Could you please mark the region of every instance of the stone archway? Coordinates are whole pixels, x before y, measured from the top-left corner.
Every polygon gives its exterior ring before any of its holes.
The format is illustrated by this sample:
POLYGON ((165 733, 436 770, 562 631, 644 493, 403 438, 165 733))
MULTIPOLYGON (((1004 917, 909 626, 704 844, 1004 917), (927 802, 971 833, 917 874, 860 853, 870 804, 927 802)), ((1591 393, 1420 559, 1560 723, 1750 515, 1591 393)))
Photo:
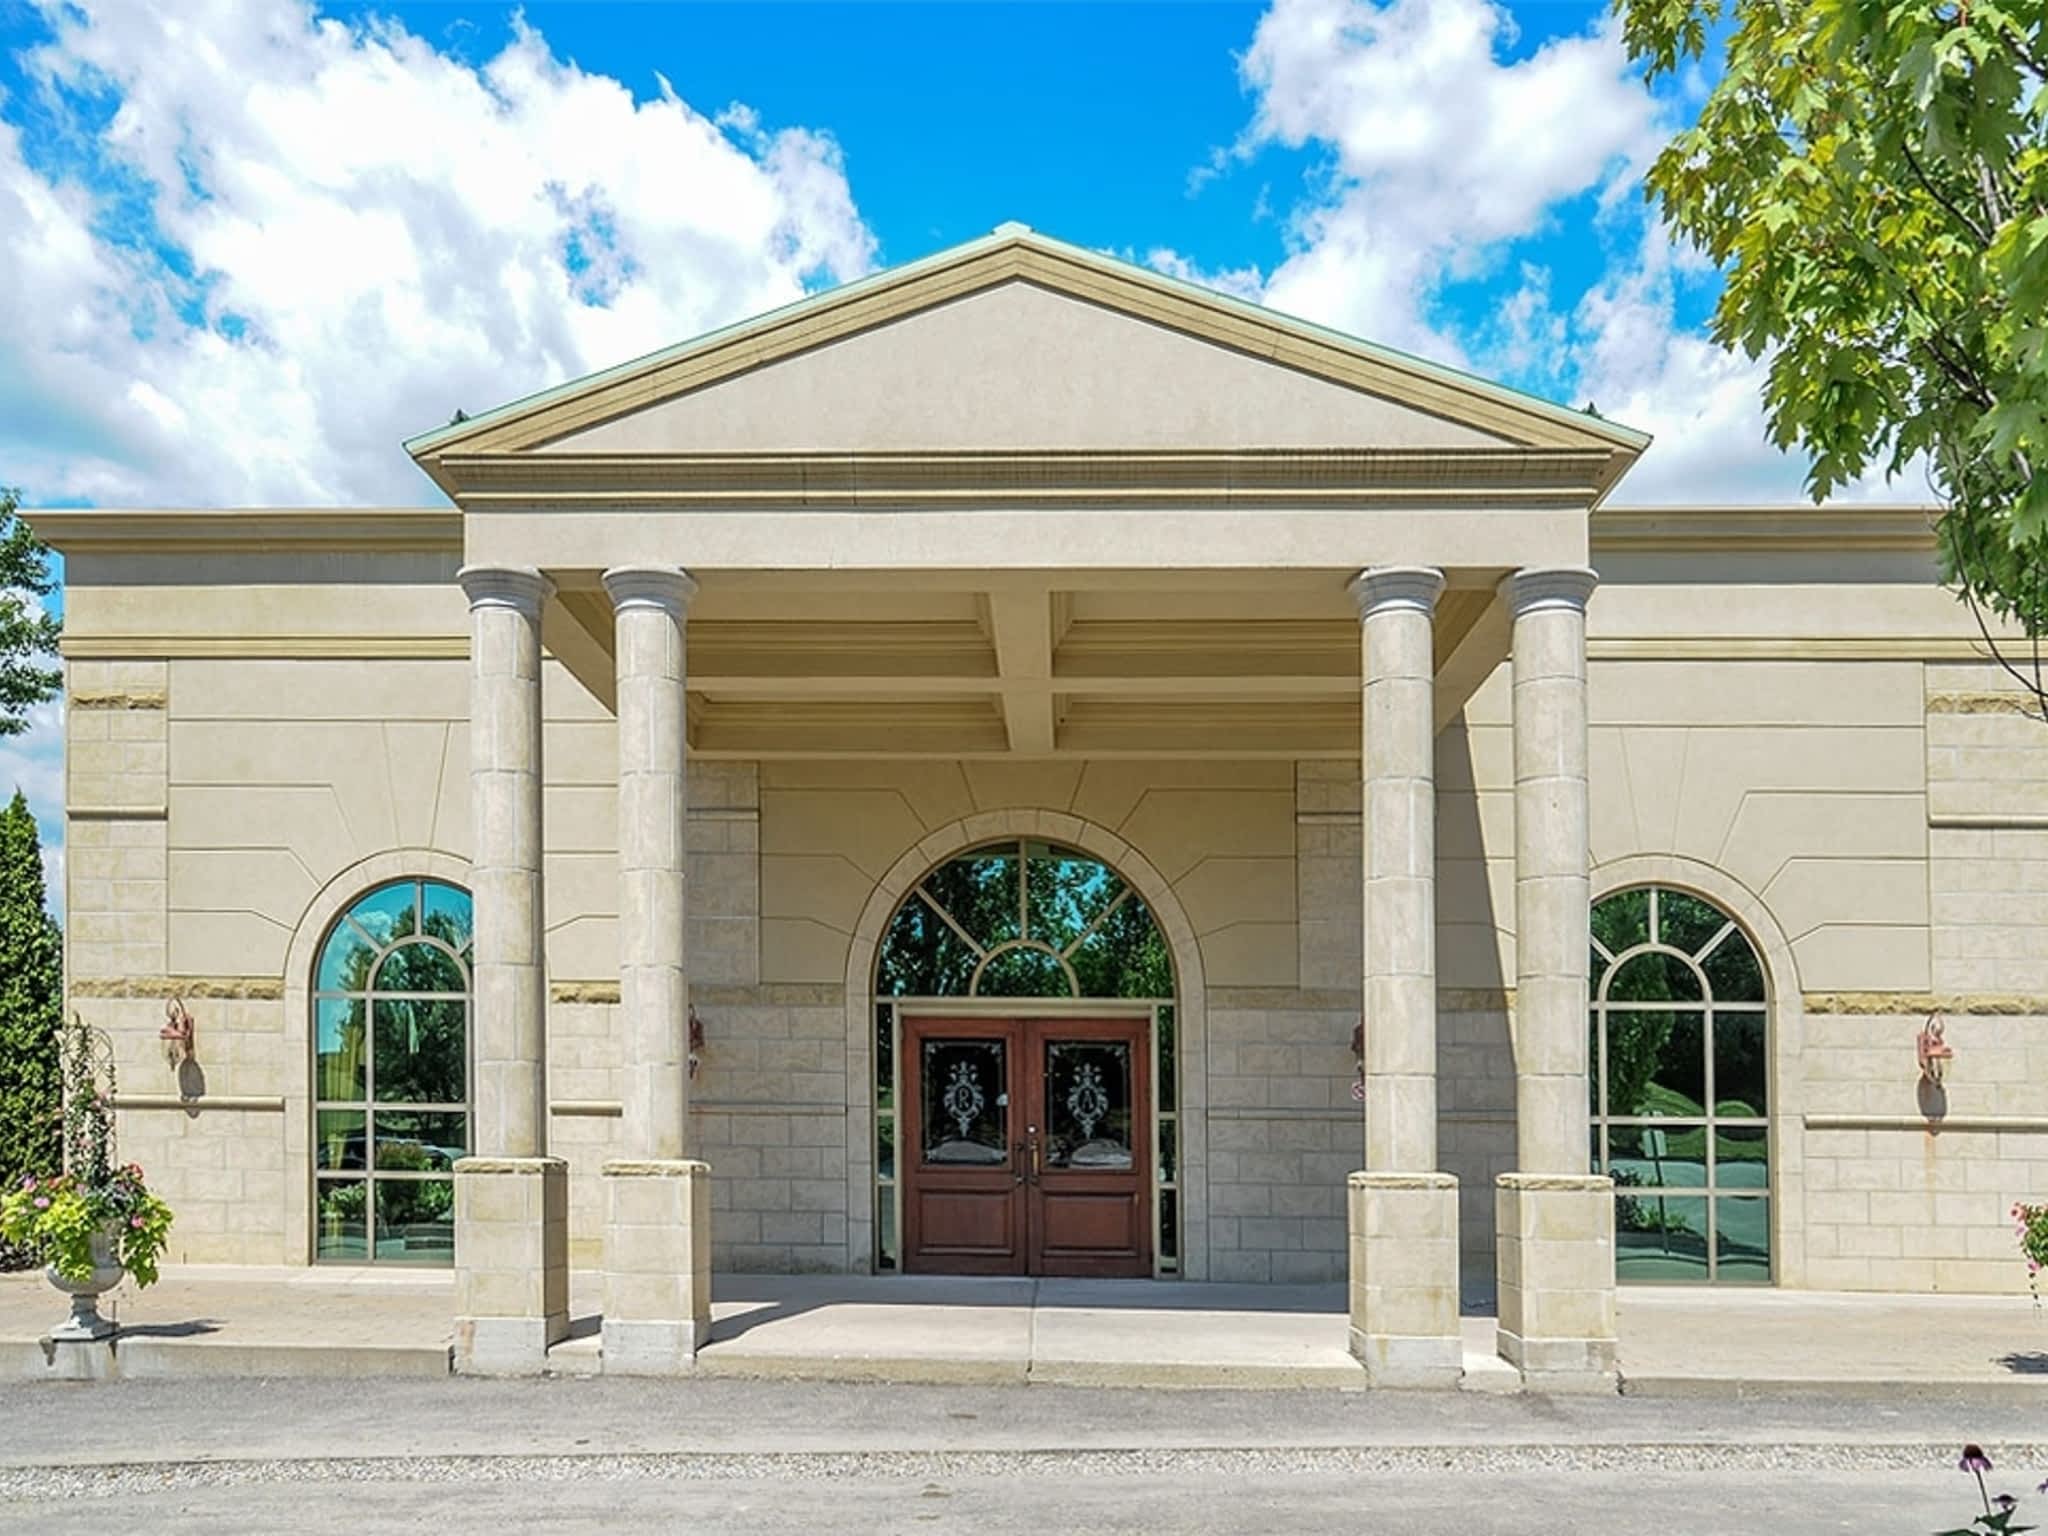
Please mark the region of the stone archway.
POLYGON ((1206 1044, 1206 988, 1200 951, 1192 925, 1166 878, 1133 846, 1106 828, 1064 812, 1017 809, 976 813, 934 830, 900 855, 867 898, 849 945, 845 985, 848 1088, 847 1142, 848 1266, 857 1273, 871 1271, 874 1239, 874 980, 877 957, 887 924, 901 902, 926 873, 953 856, 1004 838, 1042 839, 1073 848, 1107 863, 1144 900, 1171 952, 1175 969, 1181 1099, 1181 1274, 1190 1280, 1208 1277, 1206 1044))

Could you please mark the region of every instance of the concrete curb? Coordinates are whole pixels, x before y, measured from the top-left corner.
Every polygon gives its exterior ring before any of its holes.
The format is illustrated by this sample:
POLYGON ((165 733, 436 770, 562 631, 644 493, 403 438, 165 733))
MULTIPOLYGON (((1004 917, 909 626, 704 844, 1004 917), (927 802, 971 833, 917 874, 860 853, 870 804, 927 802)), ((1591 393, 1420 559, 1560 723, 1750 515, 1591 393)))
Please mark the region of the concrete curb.
POLYGON ((345 1379, 395 1377, 433 1378, 451 1375, 450 1346, 381 1346, 255 1342, 203 1342, 119 1333, 95 1344, 69 1344, 56 1348, 44 1339, 0 1339, 0 1382, 196 1379, 246 1377, 345 1379))
POLYGON ((2048 1402, 2048 1376, 1897 1378, 1740 1377, 1723 1375, 1631 1375, 1623 1371, 1620 1376, 1620 1396, 1713 1399, 1826 1397, 1831 1398, 1897 1398, 1903 1396, 1996 1396, 2003 1400, 2048 1402))
POLYGON ((910 1356, 781 1356, 762 1354, 723 1354, 714 1346, 699 1354, 693 1371, 700 1375, 736 1378, 913 1384, 980 1385, 1024 1384, 1030 1379, 1028 1363, 1020 1359, 974 1359, 910 1356))

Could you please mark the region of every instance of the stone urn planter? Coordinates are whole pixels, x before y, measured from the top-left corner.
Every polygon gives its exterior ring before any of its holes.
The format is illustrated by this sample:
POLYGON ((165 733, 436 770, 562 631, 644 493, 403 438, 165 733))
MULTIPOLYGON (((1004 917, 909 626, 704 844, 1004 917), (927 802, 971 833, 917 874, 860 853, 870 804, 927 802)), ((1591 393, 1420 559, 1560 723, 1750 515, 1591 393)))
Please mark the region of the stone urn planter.
POLYGON ((116 1324, 103 1317, 97 1308, 100 1296, 120 1283, 126 1272, 119 1261, 116 1231, 109 1225, 94 1235, 92 1242, 93 1265, 90 1276, 83 1281, 66 1278, 54 1264, 46 1266, 45 1273, 49 1283, 72 1298, 69 1318, 52 1329, 51 1339, 61 1341, 91 1341, 106 1337, 116 1331, 116 1324))

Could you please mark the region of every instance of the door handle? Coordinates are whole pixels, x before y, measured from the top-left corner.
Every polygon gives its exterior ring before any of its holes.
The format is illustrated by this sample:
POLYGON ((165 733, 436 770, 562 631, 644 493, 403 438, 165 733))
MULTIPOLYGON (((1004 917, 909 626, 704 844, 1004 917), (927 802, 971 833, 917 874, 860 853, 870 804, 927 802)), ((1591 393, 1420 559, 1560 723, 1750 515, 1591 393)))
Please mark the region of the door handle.
POLYGON ((1014 1181, 1017 1186, 1022 1186, 1027 1182, 1026 1155, 1026 1143, 1021 1140, 1013 1144, 1013 1160, 1016 1171, 1014 1181))
POLYGON ((1040 1142, 1034 1127, 1028 1136, 1029 1158, 1029 1182, 1036 1187, 1040 1181, 1040 1142))

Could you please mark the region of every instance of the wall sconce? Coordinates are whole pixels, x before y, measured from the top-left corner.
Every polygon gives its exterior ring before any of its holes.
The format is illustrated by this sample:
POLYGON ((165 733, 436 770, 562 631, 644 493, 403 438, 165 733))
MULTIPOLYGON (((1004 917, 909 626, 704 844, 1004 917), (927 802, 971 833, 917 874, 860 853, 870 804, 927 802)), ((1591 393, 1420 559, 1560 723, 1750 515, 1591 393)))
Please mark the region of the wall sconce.
POLYGON ((179 998, 174 997, 166 1003, 166 1022, 159 1031, 167 1062, 174 1070, 195 1059, 195 1022, 179 998))
POLYGON ((693 1003, 688 1013, 688 1031, 689 1053, 687 1059, 688 1077, 693 1080, 697 1077, 700 1066, 700 1053, 704 1047, 705 1037, 704 1026, 693 1003))
POLYGON ((1944 1042, 1945 1025, 1940 1016, 1931 1014, 1917 1035, 1916 1050, 1921 1077, 1929 1085, 1938 1089, 1943 1085, 1947 1069, 1954 1056, 1953 1048, 1944 1042))

